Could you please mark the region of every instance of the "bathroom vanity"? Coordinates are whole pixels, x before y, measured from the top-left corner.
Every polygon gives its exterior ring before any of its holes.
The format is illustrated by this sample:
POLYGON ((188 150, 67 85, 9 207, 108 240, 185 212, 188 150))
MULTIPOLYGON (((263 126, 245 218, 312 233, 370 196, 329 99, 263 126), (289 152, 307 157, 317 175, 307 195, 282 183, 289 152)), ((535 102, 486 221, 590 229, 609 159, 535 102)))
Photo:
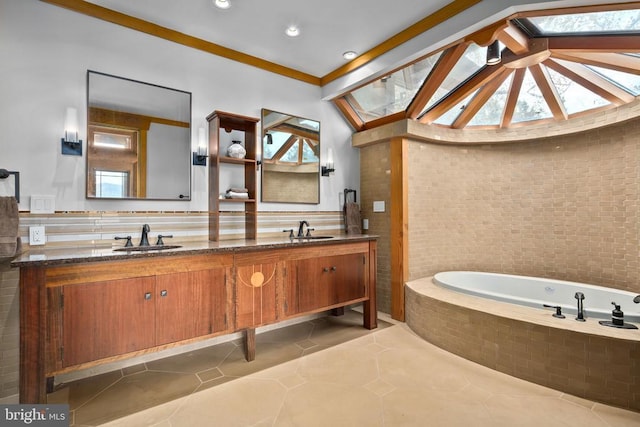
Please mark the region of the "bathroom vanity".
POLYGON ((20 268, 20 403, 45 403, 47 386, 52 387, 54 375, 234 332, 244 331, 246 356, 249 361, 255 357, 255 328, 299 316, 339 308, 356 303, 364 303, 363 326, 369 329, 377 328, 375 289, 377 241, 373 236, 337 236, 327 240, 285 239, 209 242, 186 245, 177 249, 143 252, 117 252, 110 249, 30 251, 13 261, 12 265, 20 268))

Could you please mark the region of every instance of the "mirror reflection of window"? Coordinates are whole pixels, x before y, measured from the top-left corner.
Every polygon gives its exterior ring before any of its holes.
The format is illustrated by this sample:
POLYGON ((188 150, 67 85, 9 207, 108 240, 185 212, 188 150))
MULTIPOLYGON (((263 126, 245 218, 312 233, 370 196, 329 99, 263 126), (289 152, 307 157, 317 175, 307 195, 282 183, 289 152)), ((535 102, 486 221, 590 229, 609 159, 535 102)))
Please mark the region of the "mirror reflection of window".
POLYGON ((129 198, 129 173, 125 171, 108 171, 96 170, 95 173, 96 193, 96 197, 113 198, 129 198))
POLYGON ((96 182, 96 171, 124 172, 127 176, 121 183, 123 198, 190 201, 191 170, 191 93, 183 91, 88 70, 87 75, 87 166, 86 173, 87 185, 86 198, 118 198, 115 191, 100 194, 96 182))
POLYGON ((320 122, 270 110, 262 109, 262 130, 263 134, 262 153, 262 189, 261 193, 263 202, 310 203, 319 203, 320 149, 320 122))
POLYGON ((146 173, 146 151, 140 144, 139 131, 132 129, 118 129, 109 127, 89 125, 88 151, 91 155, 88 159, 88 170, 87 179, 88 193, 95 197, 114 198, 128 198, 144 196, 147 190, 146 173))

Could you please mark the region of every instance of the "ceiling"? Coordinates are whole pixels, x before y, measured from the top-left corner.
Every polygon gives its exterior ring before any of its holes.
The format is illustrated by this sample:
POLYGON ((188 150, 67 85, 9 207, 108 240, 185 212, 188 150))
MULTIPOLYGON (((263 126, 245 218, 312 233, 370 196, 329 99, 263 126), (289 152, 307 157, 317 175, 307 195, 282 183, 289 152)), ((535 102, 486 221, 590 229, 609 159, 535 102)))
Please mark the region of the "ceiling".
POLYGON ((394 0, 392 4, 387 0, 229 0, 231 7, 225 10, 215 7, 212 0, 192 0, 186 1, 162 0, 42 0, 73 10, 167 38, 167 29, 191 36, 222 48, 222 55, 237 59, 238 55, 250 55, 249 62, 256 59, 268 62, 264 68, 282 67, 305 74, 303 79, 320 85, 320 79, 348 63, 341 55, 348 50, 361 55, 385 43, 388 48, 407 40, 397 40, 390 46, 388 40, 417 24, 422 32, 482 0, 394 0), (285 29, 292 24, 300 27, 300 36, 293 38, 285 35, 285 29), (148 23, 159 27, 149 28, 148 23), (431 17, 437 12, 437 20, 431 17))

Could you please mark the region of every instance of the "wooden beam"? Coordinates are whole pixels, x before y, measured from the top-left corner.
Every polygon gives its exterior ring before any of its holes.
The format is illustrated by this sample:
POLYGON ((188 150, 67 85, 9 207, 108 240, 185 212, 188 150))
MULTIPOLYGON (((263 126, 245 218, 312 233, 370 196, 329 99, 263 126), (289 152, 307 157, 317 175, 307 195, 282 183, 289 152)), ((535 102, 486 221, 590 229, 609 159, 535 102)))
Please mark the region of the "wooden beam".
POLYGON ((390 233, 391 255, 391 318, 401 321, 405 321, 405 303, 404 284, 408 279, 408 173, 408 141, 402 138, 392 138, 390 142, 391 184, 391 198, 390 215, 391 229, 390 233))
POLYGON ((617 106, 632 102, 635 98, 633 95, 611 82, 582 64, 564 61, 561 63, 553 59, 548 59, 543 64, 549 68, 565 76, 617 106))
POLYGON ((503 20, 494 23, 475 32, 465 37, 464 41, 468 43, 475 43, 476 45, 485 47, 489 45, 494 41, 495 41, 498 33, 506 28, 509 24, 507 20, 503 20))
POLYGON ((445 51, 440 58, 425 81, 421 89, 416 94, 407 109, 407 114, 408 118, 415 119, 419 116, 453 68, 464 54, 469 44, 463 42, 445 51))
POLYGON ((280 75, 315 85, 321 85, 321 78, 287 67, 250 55, 195 37, 137 18, 82 0, 40 0, 46 3, 58 6, 80 13, 138 31, 173 42, 255 67, 280 75))
POLYGON ((497 34, 497 39, 503 43, 509 50, 516 54, 523 54, 529 51, 529 39, 524 32, 517 27, 510 21, 509 21, 508 25, 497 34))
POLYGON ((579 52, 555 51, 551 51, 553 58, 595 66, 638 75, 640 74, 640 58, 627 55, 623 55, 615 53, 598 53, 579 52))
POLYGON ((406 118, 406 115, 404 111, 399 112, 385 116, 379 118, 365 123, 363 130, 374 128, 406 118))
POLYGON ((567 120, 568 115, 559 94, 546 69, 538 64, 530 67, 528 67, 537 84, 556 121, 557 120, 567 120))
POLYGON ((509 127, 511 124, 524 78, 526 69, 517 69, 512 80, 505 105, 501 122, 500 127, 503 128, 509 127))
POLYGON ((640 37, 636 35, 618 35, 614 36, 598 35, 591 35, 587 36, 574 36, 552 37, 548 38, 549 49, 556 53, 598 52, 607 53, 636 53, 640 52, 640 37))
POLYGON ((484 85, 492 79, 496 78, 502 71, 503 67, 490 66, 486 66, 455 90, 450 93, 422 116, 419 121, 430 124, 467 97, 476 90, 484 85))
POLYGON ((354 110, 344 97, 333 99, 333 103, 348 121, 357 133, 358 132, 364 129, 364 122, 354 110))
POLYGON ((498 75, 482 87, 452 124, 452 128, 457 129, 464 128, 473 118, 486 103, 513 71, 513 70, 502 68, 499 75, 498 75))

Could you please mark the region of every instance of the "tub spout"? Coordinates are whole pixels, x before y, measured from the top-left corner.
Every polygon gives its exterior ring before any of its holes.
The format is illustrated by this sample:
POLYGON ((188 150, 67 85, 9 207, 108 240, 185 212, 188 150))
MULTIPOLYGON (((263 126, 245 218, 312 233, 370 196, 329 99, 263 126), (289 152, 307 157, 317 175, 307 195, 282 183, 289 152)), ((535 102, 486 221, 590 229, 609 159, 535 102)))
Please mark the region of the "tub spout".
POLYGON ((583 307, 583 301, 585 298, 584 294, 581 292, 577 292, 575 293, 575 297, 577 300, 577 311, 578 309, 576 320, 584 322, 585 321, 583 307))

